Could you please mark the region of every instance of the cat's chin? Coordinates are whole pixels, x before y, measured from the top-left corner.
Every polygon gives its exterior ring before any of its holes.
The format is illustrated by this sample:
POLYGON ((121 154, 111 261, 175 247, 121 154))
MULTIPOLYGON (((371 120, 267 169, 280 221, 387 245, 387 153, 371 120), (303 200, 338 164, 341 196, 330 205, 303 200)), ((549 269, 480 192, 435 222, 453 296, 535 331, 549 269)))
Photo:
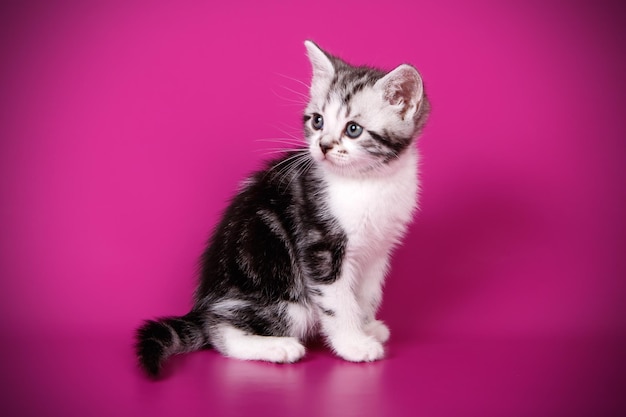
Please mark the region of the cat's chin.
POLYGON ((365 160, 353 161, 350 163, 341 163, 328 158, 324 158, 317 161, 318 166, 324 171, 333 175, 349 178, 362 179, 386 178, 393 175, 407 165, 407 163, 411 164, 411 162, 415 158, 402 158, 386 163, 379 161, 365 160))
POLYGON ((313 158, 322 169, 331 173, 344 176, 360 176, 371 171, 373 167, 369 164, 361 164, 362 161, 349 160, 345 158, 337 158, 330 154, 325 155, 320 152, 311 152, 313 158))
POLYGON ((342 175, 347 175, 354 174, 358 173, 358 169, 352 164, 340 161, 333 160, 333 157, 324 156, 320 156, 322 157, 315 158, 319 166, 323 168, 324 170, 335 174, 342 175))
POLYGON ((376 172, 376 167, 370 165, 364 166, 360 166, 356 164, 347 164, 337 163, 327 159, 319 161, 319 165, 326 171, 333 174, 341 176, 346 177, 362 178, 370 176, 376 172))

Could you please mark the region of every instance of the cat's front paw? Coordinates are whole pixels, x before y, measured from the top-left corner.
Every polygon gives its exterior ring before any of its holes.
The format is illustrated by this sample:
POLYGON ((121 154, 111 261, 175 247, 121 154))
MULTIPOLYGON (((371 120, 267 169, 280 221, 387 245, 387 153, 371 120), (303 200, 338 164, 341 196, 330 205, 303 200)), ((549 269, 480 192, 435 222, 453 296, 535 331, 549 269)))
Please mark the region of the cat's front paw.
POLYGON ((366 334, 372 337, 382 344, 388 341, 390 336, 390 331, 388 327, 380 320, 373 320, 364 326, 364 330, 366 334))
POLYGON ((372 337, 365 335, 361 336, 332 342, 332 346, 337 355, 348 361, 355 362, 369 362, 378 360, 384 358, 384 350, 383 345, 372 337))

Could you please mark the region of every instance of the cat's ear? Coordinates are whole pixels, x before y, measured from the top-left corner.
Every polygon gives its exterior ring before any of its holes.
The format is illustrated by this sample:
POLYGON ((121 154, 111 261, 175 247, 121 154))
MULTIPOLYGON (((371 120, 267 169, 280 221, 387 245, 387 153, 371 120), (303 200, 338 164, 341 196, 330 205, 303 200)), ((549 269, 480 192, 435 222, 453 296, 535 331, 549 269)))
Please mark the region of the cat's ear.
POLYGON ((397 108, 399 113, 403 119, 410 118, 415 116, 423 99, 424 94, 422 78, 416 69, 410 65, 406 64, 402 64, 393 70, 376 82, 375 87, 381 91, 384 98, 388 103, 397 108))
POLYGON ((322 86, 328 85, 332 80, 335 74, 335 68, 329 56, 312 41, 307 40, 304 43, 307 50, 307 53, 313 69, 313 75, 311 83, 311 90, 313 91, 322 86))

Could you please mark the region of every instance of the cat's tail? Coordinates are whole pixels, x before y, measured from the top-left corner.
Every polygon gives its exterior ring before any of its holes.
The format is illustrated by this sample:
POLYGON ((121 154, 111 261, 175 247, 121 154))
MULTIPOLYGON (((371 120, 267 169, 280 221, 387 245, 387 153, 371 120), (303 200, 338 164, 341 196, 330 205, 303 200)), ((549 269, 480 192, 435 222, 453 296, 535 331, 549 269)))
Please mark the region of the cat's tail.
POLYGON ((163 364, 168 357, 175 354, 190 352, 209 347, 208 339, 205 330, 204 319, 197 313, 193 311, 184 316, 178 317, 168 317, 155 320, 147 320, 136 330, 136 342, 135 347, 140 366, 146 371, 148 375, 154 378, 158 377, 163 364))

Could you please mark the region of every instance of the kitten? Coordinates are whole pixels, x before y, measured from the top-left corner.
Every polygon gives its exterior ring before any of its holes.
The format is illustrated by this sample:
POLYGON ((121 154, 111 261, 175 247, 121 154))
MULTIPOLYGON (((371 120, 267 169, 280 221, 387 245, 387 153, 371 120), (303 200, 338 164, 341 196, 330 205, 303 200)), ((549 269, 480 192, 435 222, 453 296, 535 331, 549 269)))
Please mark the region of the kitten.
POLYGON ((429 110, 421 77, 411 65, 402 64, 389 73, 363 66, 355 67, 325 52, 312 42, 305 43, 313 69, 309 102, 304 113, 306 148, 286 154, 246 180, 218 224, 202 258, 201 277, 191 311, 186 315, 145 322, 137 331, 136 351, 141 365, 150 376, 157 376, 165 359, 171 355, 211 347, 229 357, 282 363, 299 361, 305 354, 303 340, 320 331, 334 352, 343 359, 356 362, 378 360, 384 357, 383 344, 390 338, 387 326, 375 316, 381 301, 383 280, 388 270, 392 249, 401 241, 417 205, 418 177, 418 154, 413 142, 425 123, 429 110))

